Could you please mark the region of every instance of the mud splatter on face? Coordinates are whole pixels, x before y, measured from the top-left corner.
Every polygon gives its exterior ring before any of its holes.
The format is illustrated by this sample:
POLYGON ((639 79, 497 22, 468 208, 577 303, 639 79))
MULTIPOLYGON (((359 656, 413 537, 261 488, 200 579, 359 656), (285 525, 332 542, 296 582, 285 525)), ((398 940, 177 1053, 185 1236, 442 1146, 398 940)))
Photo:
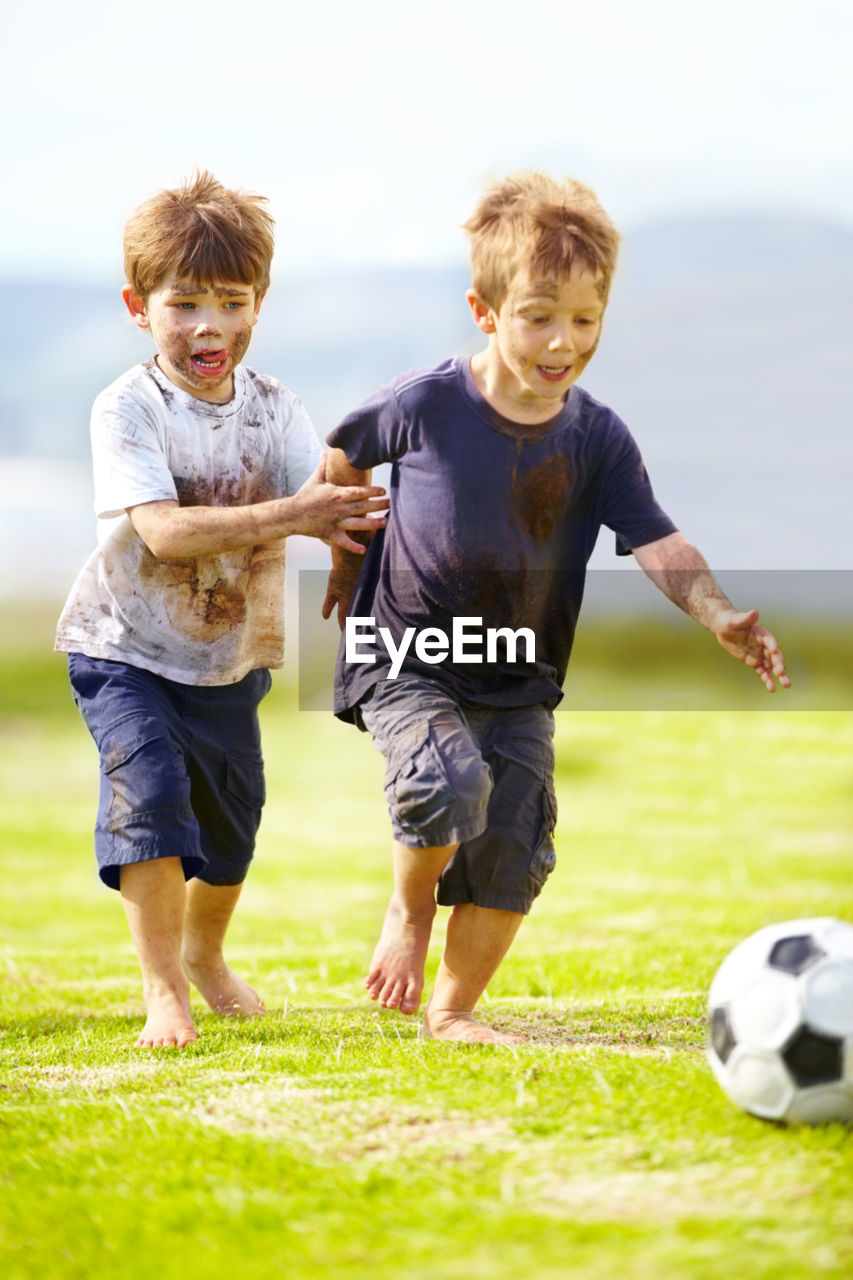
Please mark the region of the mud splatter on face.
MULTIPOLYGON (((207 385, 202 377, 194 373, 190 358, 200 347, 200 339, 193 334, 185 333, 174 327, 168 334, 168 342, 164 342, 162 354, 175 369, 192 385, 197 384, 202 388, 207 385)), ((240 363, 250 344, 253 328, 251 323, 247 322, 233 335, 227 343, 218 337, 211 339, 211 346, 227 346, 230 358, 228 367, 232 371, 240 363)))
POLYGON ((227 286, 212 287, 170 279, 150 295, 146 308, 147 324, 157 349, 157 363, 162 373, 181 390, 211 403, 226 404, 234 395, 233 373, 248 349, 257 315, 253 302, 253 290, 247 286, 233 290, 227 286))
POLYGON ((236 367, 241 361, 245 354, 250 344, 254 326, 252 322, 247 322, 238 332, 234 337, 232 349, 232 367, 236 367))

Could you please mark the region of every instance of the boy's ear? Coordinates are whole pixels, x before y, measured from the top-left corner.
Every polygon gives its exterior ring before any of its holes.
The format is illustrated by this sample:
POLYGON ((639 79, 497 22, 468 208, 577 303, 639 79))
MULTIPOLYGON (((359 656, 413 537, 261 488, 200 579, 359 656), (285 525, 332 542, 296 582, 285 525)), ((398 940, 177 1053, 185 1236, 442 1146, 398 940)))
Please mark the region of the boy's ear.
POLYGON ((256 295, 254 305, 253 325, 256 324, 259 316, 259 311, 262 303, 266 295, 264 292, 259 295, 256 295))
POLYGON ((495 333, 495 318, 493 310, 473 289, 469 289, 466 294, 466 299, 470 307, 475 324, 485 334, 495 333))
POLYGON ((146 329, 150 326, 145 302, 131 285, 126 285, 122 290, 122 297, 131 316, 138 327, 146 329))

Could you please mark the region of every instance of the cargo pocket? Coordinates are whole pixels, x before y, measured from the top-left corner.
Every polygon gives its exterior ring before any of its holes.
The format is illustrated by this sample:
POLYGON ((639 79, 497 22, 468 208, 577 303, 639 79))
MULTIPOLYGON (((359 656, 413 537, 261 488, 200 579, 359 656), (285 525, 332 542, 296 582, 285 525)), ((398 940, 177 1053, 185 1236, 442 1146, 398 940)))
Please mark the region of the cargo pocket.
POLYGON ((541 820, 536 845, 529 866, 529 872, 540 888, 554 869, 556 861, 553 839, 557 818, 557 804, 553 781, 550 777, 544 781, 541 796, 541 820))
POLYGON ((106 820, 105 824, 111 831, 117 831, 133 816, 170 811, 184 817, 190 814, 188 785, 175 748, 156 718, 135 716, 111 726, 100 743, 102 786, 101 810, 106 820))
POLYGON ((394 742, 389 755, 384 789, 390 812, 405 826, 409 826, 422 816, 426 800, 435 793, 435 766, 431 755, 425 760, 429 739, 429 722, 424 720, 402 734, 394 742))
POLYGON ((237 800, 252 818, 254 833, 259 828, 262 810, 266 800, 266 789, 262 758, 228 756, 226 760, 224 785, 229 797, 237 800))

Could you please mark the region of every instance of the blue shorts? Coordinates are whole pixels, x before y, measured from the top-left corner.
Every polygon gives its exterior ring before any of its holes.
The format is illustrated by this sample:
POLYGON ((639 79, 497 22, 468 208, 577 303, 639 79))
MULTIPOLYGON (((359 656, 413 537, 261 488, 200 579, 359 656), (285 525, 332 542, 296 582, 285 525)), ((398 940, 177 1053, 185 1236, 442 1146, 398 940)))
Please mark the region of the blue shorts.
POLYGON ((376 684, 370 697, 358 706, 360 721, 386 759, 385 791, 395 840, 410 849, 460 844, 439 882, 438 903, 449 906, 466 903, 527 914, 556 862, 552 837, 557 815, 554 787, 553 714, 544 704, 511 708, 460 702, 422 677, 404 676, 376 684))
POLYGON ((94 844, 100 878, 108 887, 119 889, 121 866, 166 857, 181 857, 186 879, 196 876, 213 886, 241 884, 252 858, 265 792, 257 708, 272 683, 267 669, 252 670, 240 683, 224 686, 194 686, 176 683, 137 667, 75 653, 69 654, 69 673, 74 699, 100 753, 100 794, 94 844))

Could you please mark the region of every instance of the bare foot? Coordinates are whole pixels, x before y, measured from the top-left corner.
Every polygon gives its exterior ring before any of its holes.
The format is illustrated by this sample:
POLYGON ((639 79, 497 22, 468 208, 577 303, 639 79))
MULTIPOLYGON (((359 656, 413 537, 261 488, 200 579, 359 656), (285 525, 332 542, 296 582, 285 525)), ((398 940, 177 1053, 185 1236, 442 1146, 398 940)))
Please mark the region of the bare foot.
POLYGON ((258 1016, 266 1013, 265 1005, 252 987, 230 969, 223 959, 210 963, 200 961, 192 963, 184 956, 183 961, 184 971, 214 1012, 223 1016, 258 1016))
POLYGON ((176 1046, 181 1048, 198 1039, 190 1010, 188 998, 184 999, 174 993, 166 993, 159 995, 146 997, 147 1020, 143 1029, 136 1042, 137 1047, 151 1047, 176 1046))
POLYGON ((459 1011, 431 1011, 427 1009, 421 1032, 421 1039, 449 1040, 459 1042, 498 1045, 521 1044, 527 1043, 525 1036, 516 1033, 500 1032, 477 1021, 471 1013, 459 1011))
POLYGON ((386 914, 381 935, 374 952, 365 984, 370 998, 377 1001, 384 1008, 399 1009, 402 1014, 411 1015, 419 1008, 423 989, 425 965, 435 908, 434 901, 423 917, 413 918, 407 914, 392 895, 386 914))

